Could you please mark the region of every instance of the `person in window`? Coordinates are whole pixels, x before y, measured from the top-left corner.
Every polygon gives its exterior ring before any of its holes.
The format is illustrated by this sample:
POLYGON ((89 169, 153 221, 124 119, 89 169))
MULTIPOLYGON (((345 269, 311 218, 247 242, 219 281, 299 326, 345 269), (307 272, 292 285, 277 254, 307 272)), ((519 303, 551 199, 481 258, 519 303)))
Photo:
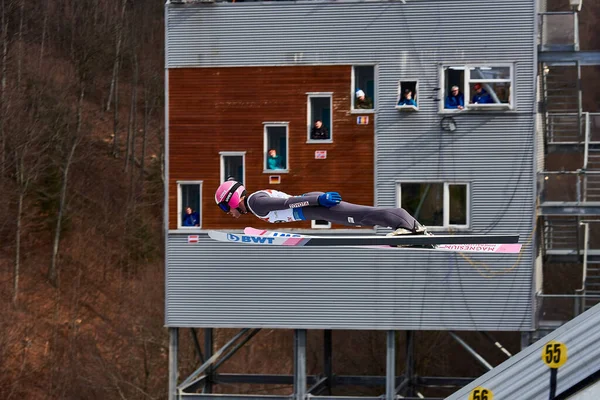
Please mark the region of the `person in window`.
POLYGON ((364 91, 360 89, 356 91, 356 97, 355 108, 358 109, 373 109, 373 101, 367 96, 366 95, 364 91))
POLYGON ((327 129, 323 124, 321 120, 316 120, 311 130, 310 136, 311 140, 328 140, 330 137, 327 129))
POLYGON ((455 109, 464 110, 464 96, 459 90, 458 86, 454 85, 451 89, 451 93, 446 97, 445 102, 445 109, 455 109))
POLYGON ((417 104, 416 101, 413 99, 412 94, 413 94, 411 90, 409 89, 405 89, 401 99, 399 100, 398 105, 399 106, 406 106, 404 105, 411 106, 415 106, 416 108, 417 104))
POLYGON ((486 104, 493 103, 493 101, 489 93, 484 89, 480 83, 475 83, 474 88, 475 94, 473 95, 472 102, 474 104, 486 104))
POLYGON ((194 212, 192 208, 188 206, 188 207, 185 208, 185 213, 183 217, 183 221, 182 226, 191 227, 198 227, 199 225, 199 216, 197 212, 194 212))
POLYGON ((280 161, 280 157, 277 154, 276 150, 274 149, 270 149, 268 153, 267 162, 267 168, 270 169, 274 170, 278 169, 282 169, 280 161))

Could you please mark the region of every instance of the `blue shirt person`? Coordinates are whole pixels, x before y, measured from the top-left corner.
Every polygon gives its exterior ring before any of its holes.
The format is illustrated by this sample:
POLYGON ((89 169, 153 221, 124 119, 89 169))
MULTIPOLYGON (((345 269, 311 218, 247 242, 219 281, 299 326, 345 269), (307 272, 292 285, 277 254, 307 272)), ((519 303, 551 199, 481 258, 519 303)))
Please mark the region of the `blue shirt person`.
POLYGON ((199 216, 197 212, 193 212, 192 208, 190 207, 186 207, 184 216, 182 226, 190 227, 199 226, 199 216))
POLYGON ((457 109, 461 110, 464 109, 464 96, 459 90, 458 86, 452 86, 450 94, 446 97, 445 102, 445 109, 457 109))
POLYGON ((475 94, 474 94, 472 99, 472 103, 477 104, 486 104, 493 103, 493 101, 489 93, 484 89, 483 89, 481 84, 477 82, 474 86, 475 94))
POLYGON ((417 105, 416 101, 412 98, 412 92, 409 88, 404 91, 404 94, 398 103, 398 106, 408 105, 417 107, 417 105))

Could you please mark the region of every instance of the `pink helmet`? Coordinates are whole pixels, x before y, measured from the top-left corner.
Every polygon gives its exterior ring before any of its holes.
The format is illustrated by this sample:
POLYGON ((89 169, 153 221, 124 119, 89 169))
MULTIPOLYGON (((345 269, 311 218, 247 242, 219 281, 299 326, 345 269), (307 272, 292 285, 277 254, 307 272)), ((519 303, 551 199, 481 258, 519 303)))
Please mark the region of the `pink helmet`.
POLYGON ((238 208, 241 201, 242 197, 246 196, 246 191, 244 187, 241 183, 231 180, 229 180, 221 184, 216 191, 215 196, 215 201, 224 212, 228 212, 232 209, 238 208))

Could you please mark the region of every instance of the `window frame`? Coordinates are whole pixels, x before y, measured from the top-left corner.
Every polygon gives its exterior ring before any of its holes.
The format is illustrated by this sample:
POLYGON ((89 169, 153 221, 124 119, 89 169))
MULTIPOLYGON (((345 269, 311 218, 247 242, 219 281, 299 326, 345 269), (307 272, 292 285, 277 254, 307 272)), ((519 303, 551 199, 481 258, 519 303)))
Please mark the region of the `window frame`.
POLYGON ((333 92, 307 92, 307 139, 306 143, 314 144, 317 143, 333 143, 333 92), (328 97, 330 101, 331 119, 329 130, 329 134, 330 138, 326 140, 311 139, 310 134, 313 124, 311 101, 312 98, 320 98, 328 97))
POLYGON ((245 165, 246 157, 246 151, 219 151, 220 159, 220 182, 225 182, 227 178, 225 175, 225 167, 224 158, 230 156, 242 156, 242 160, 243 174, 242 178, 244 185, 246 181, 246 169, 245 165))
POLYGON ((263 173, 267 173, 273 175, 275 172, 284 174, 289 172, 290 167, 289 138, 289 121, 272 121, 270 122, 263 122, 263 173), (268 142, 268 127, 286 127, 286 169, 268 169, 267 166, 268 142))
POLYGON ((516 110, 515 71, 515 63, 504 63, 500 62, 484 63, 464 63, 458 62, 456 63, 442 63, 439 67, 439 77, 441 96, 439 107, 439 113, 454 113, 466 111, 512 111, 516 110), (502 83, 506 82, 510 83, 509 104, 502 103, 486 104, 471 104, 471 84, 478 83, 502 83), (448 68, 463 69, 463 84, 461 89, 465 99, 465 106, 463 110, 445 108, 446 91, 445 70, 448 68), (510 79, 471 79, 471 68, 483 68, 481 67, 498 68, 509 68, 510 79))
POLYGON ((202 200, 203 196, 202 192, 203 188, 203 180, 176 180, 177 188, 177 229, 181 230, 202 229, 203 214, 202 209, 202 200), (198 208, 199 220, 199 227, 187 227, 182 225, 182 221, 181 219, 183 210, 182 199, 182 193, 181 189, 182 185, 195 185, 196 183, 199 187, 199 204, 198 208))
POLYGON ((419 111, 419 103, 418 99, 419 91, 419 79, 402 79, 398 81, 398 91, 397 98, 395 104, 395 108, 402 111, 406 110, 419 111), (408 105, 404 105, 400 106, 398 104, 402 96, 402 83, 414 82, 415 84, 414 94, 413 98, 417 104, 417 106, 408 105))
POLYGON ((352 64, 351 73, 351 87, 350 100, 351 98, 350 110, 351 114, 375 114, 378 103, 377 95, 378 89, 378 64, 365 63, 363 64, 352 64), (373 66, 374 92, 373 99, 374 108, 370 109, 355 109, 356 93, 356 87, 355 83, 356 79, 355 72, 355 67, 363 67, 366 66, 373 66))
POLYGON ((443 191, 443 226, 433 226, 427 225, 427 228, 432 231, 442 231, 450 229, 457 230, 469 230, 471 226, 471 182, 463 181, 457 181, 453 182, 445 181, 415 181, 411 180, 407 181, 396 181, 396 204, 398 207, 402 207, 402 184, 444 184, 443 191), (450 224, 450 193, 449 188, 451 185, 466 186, 466 203, 465 207, 466 217, 466 224, 464 225, 450 224))

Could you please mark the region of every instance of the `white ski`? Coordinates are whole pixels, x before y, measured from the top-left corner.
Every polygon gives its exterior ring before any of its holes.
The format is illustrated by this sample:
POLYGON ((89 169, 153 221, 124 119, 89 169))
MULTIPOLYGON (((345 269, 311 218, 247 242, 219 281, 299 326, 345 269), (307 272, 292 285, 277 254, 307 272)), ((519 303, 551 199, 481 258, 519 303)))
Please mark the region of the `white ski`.
POLYGON ((519 235, 445 235, 437 236, 417 235, 395 236, 314 236, 272 231, 260 230, 252 228, 247 228, 243 234, 214 231, 208 231, 208 236, 217 241, 260 245, 281 246, 337 246, 370 247, 384 248, 397 250, 403 247, 390 247, 390 245, 414 246, 429 245, 436 245, 436 248, 418 248, 424 250, 485 253, 519 253, 521 245, 517 243, 519 235), (486 244, 490 241, 494 241, 498 244, 486 244))
MULTIPOLYGON (((436 248, 412 248, 418 250, 428 250, 452 252, 488 253, 495 253, 516 254, 520 252, 522 245, 517 243, 511 243, 507 244, 442 244, 436 245, 436 248)), ((263 230, 250 227, 246 227, 243 232, 248 235, 274 237, 282 238, 286 237, 308 238, 312 236, 291 233, 263 230)), ((411 249, 410 247, 397 247, 386 245, 380 245, 378 246, 350 246, 353 247, 390 249, 388 250, 411 249)))

